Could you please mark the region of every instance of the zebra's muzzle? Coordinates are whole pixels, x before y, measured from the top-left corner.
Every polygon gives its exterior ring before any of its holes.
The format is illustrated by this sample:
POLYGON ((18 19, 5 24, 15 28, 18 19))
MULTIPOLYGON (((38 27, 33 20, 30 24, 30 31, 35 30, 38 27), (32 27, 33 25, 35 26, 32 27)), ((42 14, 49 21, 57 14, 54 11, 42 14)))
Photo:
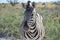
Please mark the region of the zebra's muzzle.
POLYGON ((27 24, 27 21, 24 22, 24 27, 23 27, 25 31, 28 31, 29 28, 27 24))

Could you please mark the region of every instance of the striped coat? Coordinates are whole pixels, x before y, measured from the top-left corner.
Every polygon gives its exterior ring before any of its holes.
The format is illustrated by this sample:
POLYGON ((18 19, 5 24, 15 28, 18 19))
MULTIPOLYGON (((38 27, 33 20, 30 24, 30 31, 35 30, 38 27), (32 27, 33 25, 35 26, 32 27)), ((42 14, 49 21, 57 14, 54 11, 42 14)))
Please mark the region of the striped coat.
POLYGON ((22 23, 20 31, 22 36, 22 40, 42 40, 45 34, 45 32, 42 20, 43 20, 42 16, 37 13, 36 14, 35 8, 32 12, 30 11, 25 11, 25 14, 23 23, 22 23))

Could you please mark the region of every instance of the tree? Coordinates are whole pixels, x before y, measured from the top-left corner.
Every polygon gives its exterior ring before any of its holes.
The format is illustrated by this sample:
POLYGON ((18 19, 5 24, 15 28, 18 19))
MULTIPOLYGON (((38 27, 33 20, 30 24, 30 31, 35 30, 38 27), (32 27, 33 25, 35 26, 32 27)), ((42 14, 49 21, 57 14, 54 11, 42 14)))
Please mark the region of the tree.
POLYGON ((16 6, 14 5, 18 4, 18 0, 6 0, 13 6, 16 6))

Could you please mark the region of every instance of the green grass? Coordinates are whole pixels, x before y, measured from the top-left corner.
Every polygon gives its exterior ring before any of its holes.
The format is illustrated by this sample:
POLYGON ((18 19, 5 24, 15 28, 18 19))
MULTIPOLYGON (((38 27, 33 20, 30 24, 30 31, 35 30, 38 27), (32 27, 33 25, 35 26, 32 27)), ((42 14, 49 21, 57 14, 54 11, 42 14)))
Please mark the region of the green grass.
POLYGON ((43 10, 39 9, 41 10, 37 12, 40 13, 43 17, 43 22, 45 27, 46 33, 46 40, 60 40, 60 21, 59 23, 60 19, 60 14, 59 10, 54 10, 56 9, 52 10, 46 9, 43 10))
POLYGON ((15 37, 18 36, 19 36, 20 32, 19 34, 19 29, 23 19, 23 13, 24 15, 23 9, 17 9, 13 7, 4 7, 6 8, 1 7, 0 10, 0 34, 3 33, 1 34, 8 33, 8 34, 10 37, 12 33, 15 37))
MULTIPOLYGON (((19 29, 23 19, 24 14, 24 10, 22 8, 18 9, 14 8, 15 7, 11 7, 9 6, 4 8, 0 6, 0 34, 3 33, 1 34, 6 33, 8 33, 9 37, 12 33, 14 36, 15 37, 19 38, 20 36, 19 29)), ((43 22, 46 32, 46 36, 45 34, 46 40, 60 40, 60 10, 59 12, 60 9, 53 9, 55 10, 47 9, 37 9, 37 12, 41 15, 43 16, 43 22)))

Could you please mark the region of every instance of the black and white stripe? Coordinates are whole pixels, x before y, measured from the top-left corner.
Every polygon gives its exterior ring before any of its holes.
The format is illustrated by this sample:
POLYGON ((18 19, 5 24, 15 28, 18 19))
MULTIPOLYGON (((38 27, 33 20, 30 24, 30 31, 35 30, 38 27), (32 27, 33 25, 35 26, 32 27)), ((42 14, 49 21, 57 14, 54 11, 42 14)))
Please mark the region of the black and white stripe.
MULTIPOLYGON (((29 5, 26 9, 24 18, 24 22, 22 24, 21 32, 24 32, 22 33, 23 37, 22 35, 22 40, 42 40, 44 36, 45 33, 42 21, 42 16, 40 16, 37 12, 36 14, 35 7, 29 5)), ((29 1, 28 3, 30 3, 29 1)))
POLYGON ((35 20, 36 15, 34 14, 32 14, 30 19, 26 21, 25 22, 24 29, 26 25, 26 27, 30 27, 29 28, 27 32, 24 32, 24 37, 27 39, 34 40, 32 39, 36 40, 39 39, 40 35, 40 34, 36 27, 36 18, 35 20))

